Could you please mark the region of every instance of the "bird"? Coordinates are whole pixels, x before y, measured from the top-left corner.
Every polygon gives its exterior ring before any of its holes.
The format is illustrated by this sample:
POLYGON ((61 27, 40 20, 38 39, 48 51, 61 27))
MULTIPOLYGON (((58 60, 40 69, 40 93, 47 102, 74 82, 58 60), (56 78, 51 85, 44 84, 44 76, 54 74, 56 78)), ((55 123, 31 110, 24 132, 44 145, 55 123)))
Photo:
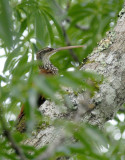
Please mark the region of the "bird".
MULTIPOLYGON (((37 61, 41 61, 42 62, 40 66, 39 64, 39 74, 46 75, 44 76, 49 75, 53 76, 57 74, 58 74, 58 68, 53 65, 50 60, 50 57, 54 54, 59 51, 65 50, 69 50, 75 48, 79 48, 83 47, 83 45, 79 45, 77 46, 68 46, 57 48, 53 48, 47 47, 37 52, 36 57, 37 61)), ((24 107, 25 109, 24 103, 21 108, 21 110, 17 118, 17 125, 16 127, 18 131, 22 133, 26 131, 25 116, 24 107)), ((45 97, 38 93, 37 102, 37 107, 40 107, 45 101, 46 100, 45 97)))

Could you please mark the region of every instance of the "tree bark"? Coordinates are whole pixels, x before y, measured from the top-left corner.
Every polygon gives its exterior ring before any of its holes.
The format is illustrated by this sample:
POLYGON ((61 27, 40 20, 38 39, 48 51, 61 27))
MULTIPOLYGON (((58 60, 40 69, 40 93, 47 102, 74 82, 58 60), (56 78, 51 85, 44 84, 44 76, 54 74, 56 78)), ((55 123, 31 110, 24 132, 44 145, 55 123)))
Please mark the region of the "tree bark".
MULTIPOLYGON (((104 80, 103 82, 99 87, 99 92, 96 93, 92 99, 89 99, 89 93, 84 93, 86 92, 81 93, 77 96, 72 93, 71 93, 69 97, 76 108, 75 110, 69 111, 60 111, 58 106, 56 106, 53 102, 47 101, 40 107, 40 111, 51 118, 52 120, 62 118, 73 119, 71 120, 82 121, 87 122, 93 125, 99 125, 97 126, 101 128, 104 126, 105 122, 112 119, 116 113, 122 106, 124 104, 125 98, 125 14, 119 18, 119 19, 115 28, 114 27, 114 31, 110 33, 110 37, 112 33, 115 37, 113 39, 108 37, 103 41, 107 44, 108 42, 108 46, 105 50, 93 52, 89 57, 89 63, 86 64, 80 69, 95 72, 104 76, 104 80)), ((60 130, 61 130, 62 133, 62 129, 57 129, 54 126, 50 125, 42 129, 29 139, 28 139, 25 143, 38 147, 38 148, 49 143, 56 143, 58 138, 59 140, 60 138, 60 130)))

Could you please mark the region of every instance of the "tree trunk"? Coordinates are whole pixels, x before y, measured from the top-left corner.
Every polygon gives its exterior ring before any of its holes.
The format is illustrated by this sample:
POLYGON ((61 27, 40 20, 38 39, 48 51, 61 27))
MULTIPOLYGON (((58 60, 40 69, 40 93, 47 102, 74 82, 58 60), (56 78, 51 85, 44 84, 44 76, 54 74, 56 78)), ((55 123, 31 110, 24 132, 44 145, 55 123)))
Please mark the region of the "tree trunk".
MULTIPOLYGON (((103 75, 104 79, 103 83, 99 86, 99 92, 97 92, 93 98, 94 99, 88 99, 89 97, 89 93, 81 93, 77 96, 72 93, 69 96, 71 100, 76 108, 75 110, 64 112, 62 113, 59 109, 53 102, 47 101, 40 107, 41 112, 42 112, 46 115, 47 115, 52 119, 66 118, 71 119, 78 121, 82 120, 89 123, 93 125, 97 125, 101 128, 104 126, 105 122, 113 118, 115 114, 118 110, 124 104, 125 98, 125 13, 118 21, 116 27, 115 27, 113 32, 111 32, 107 38, 103 40, 103 43, 108 44, 108 47, 100 52, 101 51, 96 51, 100 49, 99 48, 90 55, 89 60, 87 64, 83 65, 82 70, 93 71, 103 75), (112 38, 112 35, 114 35, 114 38, 112 38)), ((57 141, 57 139, 60 139, 60 130, 57 129, 53 126, 47 126, 43 129, 42 129, 29 139, 25 142, 25 143, 36 146, 36 147, 40 147, 46 144, 54 142, 55 144, 57 141)), ((61 133, 62 131, 64 129, 61 129, 61 133)), ((103 44, 99 45, 103 46, 103 44)))

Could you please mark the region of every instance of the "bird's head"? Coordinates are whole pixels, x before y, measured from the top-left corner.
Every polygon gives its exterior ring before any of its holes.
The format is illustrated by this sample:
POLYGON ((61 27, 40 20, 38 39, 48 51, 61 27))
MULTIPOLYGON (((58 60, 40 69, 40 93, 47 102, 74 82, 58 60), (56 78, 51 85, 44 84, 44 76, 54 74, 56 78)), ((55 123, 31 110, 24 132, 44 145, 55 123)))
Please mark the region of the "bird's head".
POLYGON ((41 61, 42 62, 42 66, 41 65, 39 66, 40 68, 43 67, 44 65, 44 67, 48 65, 49 64, 51 64, 50 59, 51 56, 55 53, 56 53, 56 49, 51 48, 47 47, 48 48, 45 48, 41 50, 38 52, 37 53, 36 57, 38 61, 41 61))
POLYGON ((41 60, 42 61, 46 59, 49 59, 51 55, 52 56, 55 52, 55 49, 47 47, 48 48, 41 49, 43 50, 38 51, 36 56, 37 60, 41 60))

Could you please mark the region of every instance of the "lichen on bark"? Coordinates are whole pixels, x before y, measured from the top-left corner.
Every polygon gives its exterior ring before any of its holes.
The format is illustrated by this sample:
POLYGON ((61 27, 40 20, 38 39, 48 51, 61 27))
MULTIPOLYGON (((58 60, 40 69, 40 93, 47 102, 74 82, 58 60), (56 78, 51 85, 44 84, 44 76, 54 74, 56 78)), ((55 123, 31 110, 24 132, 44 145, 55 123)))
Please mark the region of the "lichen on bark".
MULTIPOLYGON (((114 117, 114 116, 120 107, 124 104, 125 98, 125 14, 123 14, 119 19, 116 26, 113 31, 109 34, 113 35, 114 37, 109 40, 109 44, 104 49, 102 48, 97 51, 94 50, 94 51, 88 58, 89 63, 87 63, 80 69, 95 72, 104 76, 104 80, 102 84, 100 84, 99 89, 100 90, 96 93, 92 99, 88 96, 91 99, 87 100, 86 100, 84 96, 85 93, 79 93, 76 97, 76 95, 72 93, 70 94, 70 98, 73 103, 75 102, 75 107, 76 105, 77 110, 71 111, 68 110, 68 113, 64 115, 65 118, 69 118, 73 120, 77 113, 81 111, 81 107, 83 107, 82 110, 79 121, 81 120, 85 122, 87 122, 93 125, 97 125, 101 128, 103 128, 105 123, 106 122, 114 117), (86 106, 88 101, 95 107, 91 109, 86 109, 85 106, 86 106)), ((51 143, 55 141, 59 135, 59 133, 54 126, 48 126, 44 129, 37 133, 25 142, 26 143, 33 145, 37 147, 40 147, 46 144, 51 143)), ((49 116, 53 119, 58 119, 63 117, 63 115, 57 108, 59 108, 53 102, 47 101, 40 107, 40 111, 43 112, 49 116)))

